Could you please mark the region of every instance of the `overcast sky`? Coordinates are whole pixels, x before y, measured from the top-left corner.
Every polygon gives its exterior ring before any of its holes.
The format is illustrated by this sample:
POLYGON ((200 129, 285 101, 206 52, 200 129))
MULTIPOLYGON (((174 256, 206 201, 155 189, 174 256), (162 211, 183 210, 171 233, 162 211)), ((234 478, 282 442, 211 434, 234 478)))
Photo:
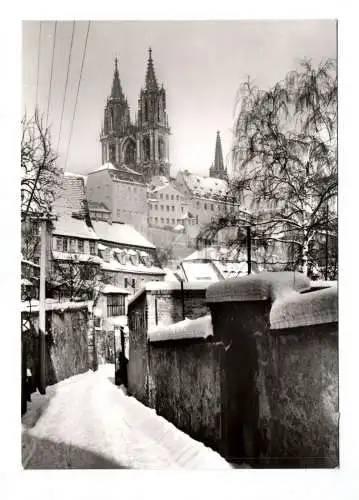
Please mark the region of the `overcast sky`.
MULTIPOLYGON (((101 165, 99 137, 106 98, 110 93, 114 67, 114 58, 118 56, 121 85, 128 100, 133 118, 136 110, 139 92, 144 83, 149 47, 151 46, 157 79, 166 88, 168 117, 171 130, 171 174, 185 168, 200 174, 208 175, 208 169, 214 158, 216 131, 220 129, 224 156, 230 151, 236 94, 240 84, 250 75, 261 88, 266 88, 283 78, 288 71, 298 67, 300 59, 311 58, 316 63, 328 57, 336 57, 336 21, 229 21, 155 22, 149 21, 127 22, 91 22, 84 66, 67 166, 68 171, 85 173, 101 165)), ((57 29, 49 117, 54 145, 57 146, 72 26, 72 22, 57 22, 57 29)), ((87 27, 87 22, 76 22, 75 35, 69 77, 69 84, 59 148, 59 166, 64 167, 87 27)), ((38 57, 39 22, 23 22, 23 107, 30 115, 35 107, 38 57)), ((45 114, 48 106, 54 28, 55 22, 43 22, 42 27, 38 90, 38 105, 45 114)))

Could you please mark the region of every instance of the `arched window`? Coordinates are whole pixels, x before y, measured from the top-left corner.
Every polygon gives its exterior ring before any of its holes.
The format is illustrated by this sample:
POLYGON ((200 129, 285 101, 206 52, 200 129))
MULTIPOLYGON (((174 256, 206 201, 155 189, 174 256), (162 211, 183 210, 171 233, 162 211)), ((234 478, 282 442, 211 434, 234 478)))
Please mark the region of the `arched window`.
POLYGON ((151 155, 150 146, 150 139, 147 135, 143 140, 144 160, 150 160, 151 155))
POLYGON ((136 155, 136 145, 134 141, 129 139, 125 145, 125 149, 124 158, 126 164, 131 164, 135 163, 136 155))
POLYGON ((147 121, 148 121, 148 104, 147 100, 145 100, 144 107, 144 120, 147 121))
POLYGON ((159 159, 160 161, 165 159, 165 146, 164 141, 162 137, 160 137, 158 141, 158 151, 159 159))
POLYGON ((115 163, 116 159, 116 151, 115 146, 114 144, 110 144, 109 147, 109 162, 114 163, 115 163))

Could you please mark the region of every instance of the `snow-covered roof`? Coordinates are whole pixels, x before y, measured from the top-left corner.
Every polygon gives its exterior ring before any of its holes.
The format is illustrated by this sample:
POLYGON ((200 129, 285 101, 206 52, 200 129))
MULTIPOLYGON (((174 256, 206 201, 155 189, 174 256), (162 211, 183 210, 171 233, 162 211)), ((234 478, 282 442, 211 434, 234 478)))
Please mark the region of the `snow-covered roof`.
POLYGON ((109 271, 115 271, 120 272, 133 273, 147 275, 159 275, 157 276, 165 275, 165 271, 162 269, 154 265, 146 266, 140 262, 137 266, 129 263, 127 264, 121 264, 117 261, 115 259, 111 259, 110 262, 101 261, 101 269, 109 271))
POLYGON ((111 170, 116 170, 116 168, 112 163, 108 162, 107 162, 100 167, 90 172, 89 173, 88 175, 102 171, 111 170))
POLYGON ((104 285, 101 289, 101 293, 104 294, 124 294, 128 295, 130 293, 127 289, 118 287, 110 284, 106 284, 108 285, 104 285))
POLYGON ((186 184, 187 188, 191 191, 193 195, 201 197, 204 196, 208 197, 215 196, 219 196, 223 197, 227 195, 228 189, 228 183, 226 180, 209 177, 204 177, 194 174, 186 172, 182 172, 183 178, 186 184))
POLYGON ((164 325, 160 324, 149 329, 147 333, 147 337, 150 342, 156 342, 170 340, 190 339, 195 338, 201 338, 205 339, 210 336, 213 336, 213 329, 211 315, 207 315, 193 320, 186 318, 182 321, 169 325, 164 325))
POLYGON ((143 236, 132 226, 128 224, 114 222, 111 224, 104 221, 93 221, 93 226, 96 234, 101 241, 105 242, 109 242, 117 244, 134 246, 152 249, 157 248, 143 236))
POLYGON ((91 264, 97 264, 101 263, 101 261, 100 257, 93 255, 78 253, 62 252, 54 250, 53 249, 52 254, 53 258, 56 260, 68 261, 72 261, 87 262, 91 264))
POLYGON ((99 240, 96 234, 92 228, 88 226, 84 220, 74 218, 69 215, 60 215, 56 221, 54 221, 54 225, 53 234, 55 235, 81 238, 95 240, 99 240))
POLYGON ((85 191, 83 176, 68 176, 64 175, 62 179, 61 185, 57 188, 53 205, 53 212, 57 218, 53 223, 54 227, 53 234, 57 235, 82 238, 96 240, 97 237, 92 228, 85 191))
POLYGON ((211 262, 188 262, 184 261, 182 264, 183 269, 187 279, 189 282, 194 281, 202 281, 207 280, 212 282, 217 281, 220 279, 215 270, 211 262))

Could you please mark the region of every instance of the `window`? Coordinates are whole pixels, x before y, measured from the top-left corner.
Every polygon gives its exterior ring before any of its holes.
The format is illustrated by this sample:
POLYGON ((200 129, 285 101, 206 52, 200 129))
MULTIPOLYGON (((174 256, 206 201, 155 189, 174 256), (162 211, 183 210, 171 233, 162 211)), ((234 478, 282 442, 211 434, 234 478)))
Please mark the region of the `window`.
POLYGON ((153 218, 155 219, 155 222, 157 225, 158 221, 158 217, 153 218))
POLYGON ((160 206, 161 210, 164 210, 164 205, 162 205, 160 206))
POLYGON ((196 216, 196 225, 200 224, 199 223, 199 218, 197 214, 196 216))
POLYGON ((161 218, 161 223, 164 223, 164 218, 161 218))
POLYGON ((214 205, 212 203, 211 205, 211 211, 215 210, 214 209, 214 205))
POLYGON ((167 204, 166 209, 168 213, 170 209, 170 208, 167 204))
POLYGON ((70 252, 76 252, 76 240, 72 238, 70 240, 70 252))
POLYGON ((173 217, 172 219, 172 223, 174 226, 175 222, 175 219, 173 217))
POLYGON ((117 316, 124 315, 125 313, 125 299, 124 295, 110 294, 111 295, 107 295, 107 316, 117 316))
POLYGON ((207 204, 205 202, 204 207, 204 209, 207 210, 207 204))
POLYGON ((167 225, 168 224, 169 224, 170 219, 168 217, 166 220, 167 225))
POLYGON ((132 282, 132 288, 135 289, 136 285, 136 281, 133 277, 132 282))
POLYGON ((166 200, 170 199, 169 198, 169 195, 167 193, 166 195, 166 200))
POLYGON ((66 252, 68 251, 68 240, 67 238, 63 238, 63 251, 66 252))
POLYGON ((181 207, 181 211, 183 214, 184 210, 184 207, 182 205, 181 207))
POLYGON ((160 199, 163 199, 163 194, 161 192, 160 197, 160 199))
POLYGON ((94 324, 95 328, 101 328, 101 319, 102 318, 96 317, 94 319, 94 324))
POLYGON ((79 240, 78 243, 78 252, 80 253, 84 253, 84 242, 83 240, 79 240))
POLYGON ((179 195, 177 195, 176 198, 177 201, 179 201, 179 195))
POLYGON ((128 279, 126 276, 124 279, 124 287, 127 288, 128 288, 128 279))
POLYGON ((155 208, 155 210, 158 210, 158 205, 156 203, 155 208))
POLYGON ((181 222, 181 220, 179 219, 177 219, 177 224, 180 224, 181 222))
POLYGON ((92 242, 91 240, 90 245, 90 254, 92 255, 96 255, 96 249, 95 242, 92 242))
POLYGON ((62 238, 58 237, 56 238, 55 239, 55 249, 58 251, 62 251, 63 246, 62 245, 62 238))
POLYGON ((172 207, 172 211, 175 211, 175 207, 173 205, 172 207))
POLYGON ((171 200, 174 200, 174 195, 172 193, 171 198, 171 200))

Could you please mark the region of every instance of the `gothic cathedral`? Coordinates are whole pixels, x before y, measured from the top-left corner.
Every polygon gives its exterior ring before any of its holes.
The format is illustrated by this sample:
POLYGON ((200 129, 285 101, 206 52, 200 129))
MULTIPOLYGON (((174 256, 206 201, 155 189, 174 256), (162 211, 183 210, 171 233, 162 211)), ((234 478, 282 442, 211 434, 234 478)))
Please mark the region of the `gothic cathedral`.
POLYGON ((170 131, 166 109, 166 93, 163 85, 159 87, 156 77, 152 57, 152 52, 149 48, 149 54, 144 88, 141 89, 138 101, 138 108, 135 123, 131 122, 130 110, 121 86, 118 68, 118 62, 116 57, 111 95, 107 100, 104 115, 104 120, 100 138, 102 149, 102 164, 110 162, 121 172, 128 174, 132 171, 142 175, 145 182, 149 181, 154 175, 160 175, 169 178, 170 174, 169 153, 169 141, 170 131))

